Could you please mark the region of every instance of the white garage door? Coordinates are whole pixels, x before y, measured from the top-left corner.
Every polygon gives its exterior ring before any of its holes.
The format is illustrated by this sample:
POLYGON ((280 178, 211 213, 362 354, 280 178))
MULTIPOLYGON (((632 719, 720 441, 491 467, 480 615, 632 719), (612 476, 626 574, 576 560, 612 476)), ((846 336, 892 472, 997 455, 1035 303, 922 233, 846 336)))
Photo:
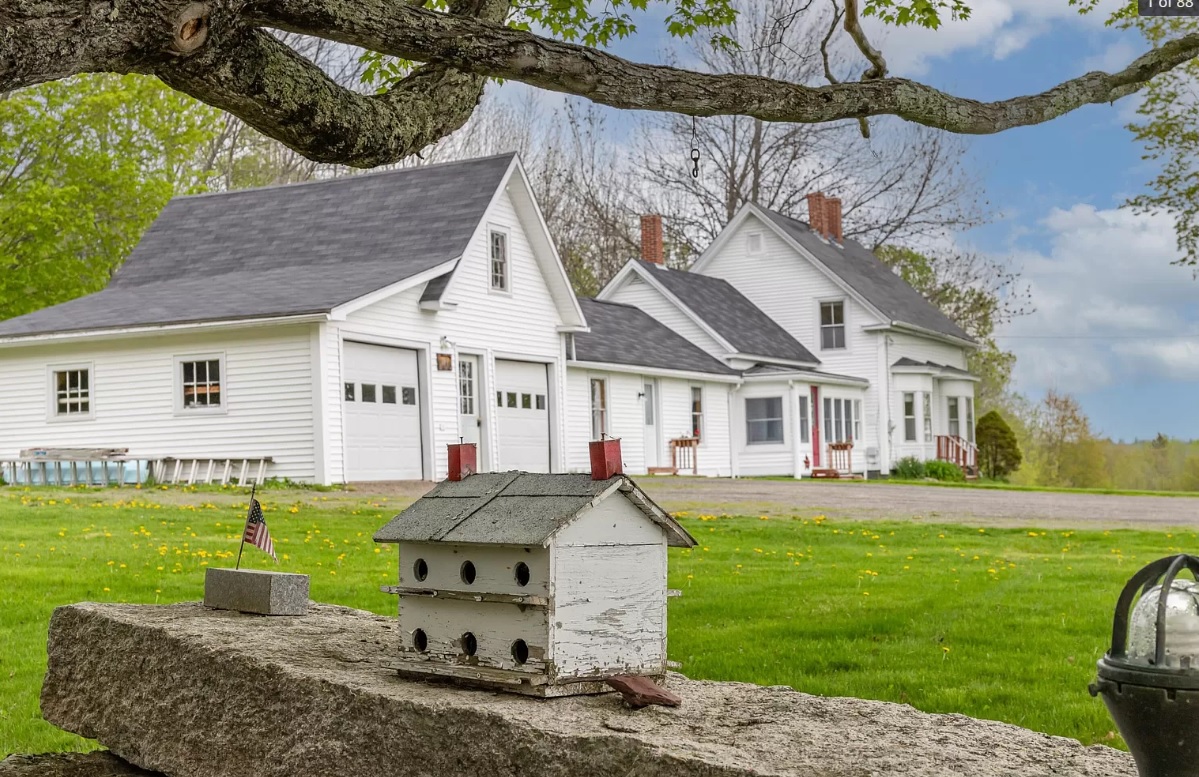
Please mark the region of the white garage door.
POLYGON ((500 360, 496 360, 496 392, 498 431, 498 446, 501 471, 516 470, 531 472, 549 472, 550 453, 548 375, 546 364, 500 360))
POLYGON ((419 479, 423 477, 419 386, 416 351, 350 342, 344 342, 343 399, 346 448, 346 481, 366 481, 419 479))

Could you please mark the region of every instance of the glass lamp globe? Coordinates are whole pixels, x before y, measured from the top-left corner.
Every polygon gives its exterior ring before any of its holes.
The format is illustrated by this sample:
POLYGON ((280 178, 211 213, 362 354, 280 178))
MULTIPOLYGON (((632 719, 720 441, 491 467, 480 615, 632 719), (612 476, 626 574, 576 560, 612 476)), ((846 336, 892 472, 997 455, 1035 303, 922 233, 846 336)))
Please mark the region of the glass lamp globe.
MULTIPOLYGON (((1166 601, 1165 632, 1165 662, 1160 668, 1181 669, 1199 669, 1199 583, 1192 580, 1174 579, 1166 601)), ((1159 585, 1148 590, 1134 607, 1128 627, 1128 660, 1148 666, 1154 665, 1156 642, 1156 622, 1159 603, 1163 588, 1159 585)))

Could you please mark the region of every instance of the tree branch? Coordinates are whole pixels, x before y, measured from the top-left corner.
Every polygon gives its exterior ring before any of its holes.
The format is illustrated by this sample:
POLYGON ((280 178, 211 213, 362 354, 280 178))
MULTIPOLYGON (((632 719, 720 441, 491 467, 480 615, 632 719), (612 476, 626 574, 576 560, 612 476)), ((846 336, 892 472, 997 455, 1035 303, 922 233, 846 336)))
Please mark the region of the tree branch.
POLYGON ((305 0, 259 0, 246 13, 258 24, 329 38, 398 57, 445 64, 471 72, 520 81, 549 90, 576 95, 616 108, 675 112, 698 116, 745 114, 768 121, 814 123, 890 114, 913 122, 961 134, 992 134, 1016 127, 1043 123, 1089 104, 1109 102, 1137 91, 1152 78, 1199 55, 1199 32, 1182 36, 1142 55, 1118 73, 1091 72, 1040 93, 987 103, 951 95, 924 84, 897 77, 813 87, 756 76, 699 73, 672 67, 634 63, 608 53, 514 29, 397 5, 384 0, 327 0, 321 4, 305 0))
POLYGON ((845 0, 845 11, 844 28, 862 53, 871 64, 871 68, 863 73, 862 80, 871 80, 883 78, 887 75, 887 64, 881 52, 872 46, 861 26, 858 8, 858 0, 845 0))

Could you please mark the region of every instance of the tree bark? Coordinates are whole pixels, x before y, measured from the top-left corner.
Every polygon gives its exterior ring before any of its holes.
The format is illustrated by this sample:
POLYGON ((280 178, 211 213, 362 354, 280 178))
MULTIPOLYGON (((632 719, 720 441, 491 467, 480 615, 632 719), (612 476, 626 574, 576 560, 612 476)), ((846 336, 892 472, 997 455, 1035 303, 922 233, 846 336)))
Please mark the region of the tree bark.
MULTIPOLYGON (((0 92, 87 72, 136 72, 156 75, 171 86, 239 116, 258 129, 314 160, 369 167, 402 159, 459 127, 474 109, 486 77, 508 78, 619 108, 674 112, 698 116, 743 114, 771 122, 820 123, 889 115, 956 133, 985 134, 1045 122, 1088 104, 1109 102, 1140 89, 1151 79, 1199 55, 1199 33, 1184 35, 1146 53, 1115 74, 1092 72, 1039 93, 989 103, 958 97, 909 79, 878 77, 815 87, 757 76, 701 73, 672 67, 634 63, 602 51, 505 27, 509 0, 462 0, 445 13, 387 0, 0 0, 0 92), (274 28, 347 43, 424 64, 383 95, 363 95, 340 86, 262 28, 274 28)), ((884 66, 880 53, 873 61, 872 76, 884 66)))

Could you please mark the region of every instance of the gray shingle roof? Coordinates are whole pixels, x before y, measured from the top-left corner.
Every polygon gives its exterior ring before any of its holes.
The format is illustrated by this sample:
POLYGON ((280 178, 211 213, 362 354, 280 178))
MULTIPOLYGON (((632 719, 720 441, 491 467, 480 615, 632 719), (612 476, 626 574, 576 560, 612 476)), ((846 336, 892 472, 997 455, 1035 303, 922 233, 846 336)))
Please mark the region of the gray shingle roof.
MULTIPOLYGON (((586 511, 597 497, 614 488, 631 501, 650 519, 665 529, 669 546, 692 547, 696 542, 672 517, 660 508, 630 479, 622 474, 607 480, 592 480, 590 474, 540 474, 508 472, 475 474, 460 481, 443 481, 376 532, 375 542, 435 542, 537 546, 548 544, 552 536, 586 511)), ((614 493, 608 498, 620 498, 614 493)))
POLYGON ((795 376, 806 377, 814 382, 821 382, 821 379, 832 379, 838 381, 848 381, 861 384, 864 386, 869 385, 869 380, 861 377, 844 375, 806 368, 800 368, 771 364, 757 364, 741 373, 746 377, 783 376, 795 376))
POLYGON ((912 359, 908 357, 902 357, 893 363, 892 367, 911 367, 941 371, 949 374, 958 375, 966 377, 976 377, 967 370, 930 361, 920 361, 912 359))
POLYGON ((282 316, 323 312, 460 257, 514 158, 513 153, 488 158, 291 185, 176 198, 170 201, 104 291, 0 323, 0 337, 118 327, 282 316))
POLYGON ((765 208, 758 208, 773 222, 891 321, 909 325, 973 342, 971 337, 865 247, 853 239, 846 238, 841 246, 834 246, 819 237, 806 223, 765 208))
POLYGON ((639 260, 655 279, 729 343, 740 353, 802 362, 819 363, 819 359, 771 318, 728 282, 722 279, 679 270, 672 270, 660 265, 639 260))
POLYGON ((737 372, 647 314, 640 309, 629 305, 583 298, 579 300, 591 332, 574 334, 576 359, 580 361, 619 364, 735 376, 737 372))

